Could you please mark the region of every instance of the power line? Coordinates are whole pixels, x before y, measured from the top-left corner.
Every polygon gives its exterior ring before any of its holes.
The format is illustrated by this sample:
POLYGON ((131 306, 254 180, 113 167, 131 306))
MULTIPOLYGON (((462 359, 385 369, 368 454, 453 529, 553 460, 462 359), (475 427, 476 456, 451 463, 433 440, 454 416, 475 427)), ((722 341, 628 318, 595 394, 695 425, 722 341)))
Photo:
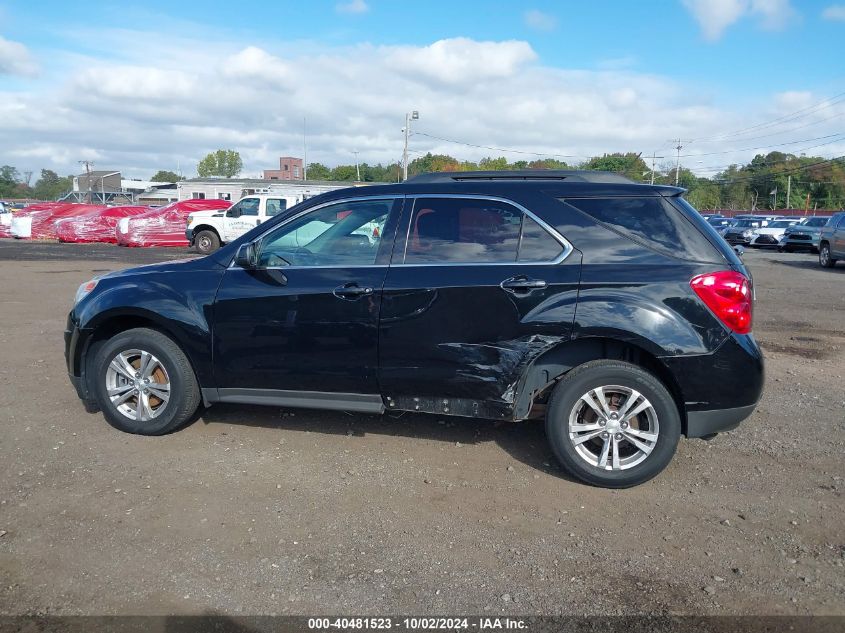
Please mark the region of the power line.
POLYGON ((571 158, 592 158, 592 156, 578 155, 567 155, 544 152, 537 152, 507 148, 502 148, 477 144, 441 137, 423 132, 418 131, 413 134, 423 136, 445 142, 468 146, 476 148, 502 152, 528 155, 544 157, 571 158))
MULTIPOLYGON (((755 147, 733 149, 714 152, 681 155, 680 157, 684 158, 706 156, 725 154, 737 152, 750 151, 773 148, 819 140, 827 139, 835 137, 841 137, 845 141, 845 132, 838 133, 812 138, 755 147)), ((812 149, 829 143, 822 144, 812 146, 805 149, 812 149)), ((838 142, 837 139, 830 143, 838 142)))
POLYGON ((830 106, 845 100, 845 91, 826 99, 814 105, 803 108, 769 121, 712 137, 703 137, 698 139, 694 139, 695 142, 703 142, 706 140, 723 140, 730 137, 741 135, 746 132, 774 126, 780 123, 785 122, 806 116, 814 111, 830 106))

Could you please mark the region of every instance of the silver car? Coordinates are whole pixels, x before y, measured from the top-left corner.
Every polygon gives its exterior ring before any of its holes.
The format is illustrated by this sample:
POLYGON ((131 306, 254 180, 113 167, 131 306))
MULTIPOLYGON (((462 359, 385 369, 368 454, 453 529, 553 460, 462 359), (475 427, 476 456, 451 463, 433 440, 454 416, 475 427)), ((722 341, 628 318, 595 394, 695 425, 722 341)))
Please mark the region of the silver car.
POLYGON ((800 223, 786 229, 778 244, 778 251, 783 252, 791 252, 795 250, 809 250, 814 253, 818 252, 819 244, 819 235, 821 228, 827 224, 831 216, 818 216, 808 218, 800 223))

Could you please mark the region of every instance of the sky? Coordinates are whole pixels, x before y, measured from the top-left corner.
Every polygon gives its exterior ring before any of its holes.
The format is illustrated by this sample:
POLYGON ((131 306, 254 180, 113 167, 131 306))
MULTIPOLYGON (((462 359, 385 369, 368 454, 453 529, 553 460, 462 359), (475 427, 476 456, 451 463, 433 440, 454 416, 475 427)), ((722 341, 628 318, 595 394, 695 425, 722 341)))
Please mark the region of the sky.
POLYGON ((278 166, 278 156, 303 156, 303 137, 307 138, 307 160, 331 166, 355 162, 388 163, 401 159, 405 112, 419 111, 410 138, 411 158, 427 152, 449 154, 465 161, 500 155, 512 160, 554 157, 572 164, 603 153, 634 151, 669 166, 679 153, 682 164, 703 177, 773 150, 831 158, 845 154, 845 0, 637 0, 404 2, 385 0, 238 2, 87 2, 81 5, 64 1, 0 2, 0 162, 34 174, 47 167, 63 175, 82 172, 81 160, 94 161, 94 169, 121 170, 125 177, 147 178, 162 168, 193 176, 200 157, 220 147, 239 150, 247 177, 278 166))

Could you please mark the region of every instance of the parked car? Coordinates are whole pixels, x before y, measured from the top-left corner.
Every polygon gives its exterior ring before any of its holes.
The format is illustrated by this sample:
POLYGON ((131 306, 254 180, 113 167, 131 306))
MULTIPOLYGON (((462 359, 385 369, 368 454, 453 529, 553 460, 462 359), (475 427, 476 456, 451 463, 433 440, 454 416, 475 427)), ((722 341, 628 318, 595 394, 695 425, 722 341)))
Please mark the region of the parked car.
POLYGON ((752 231, 751 238, 748 245, 752 247, 777 247, 782 236, 787 228, 796 224, 796 221, 785 219, 778 219, 770 222, 767 226, 763 226, 752 231))
POLYGON ((822 267, 833 268, 840 259, 845 259, 845 210, 833 215, 824 227, 820 228, 819 239, 819 262, 822 267))
POLYGON ((243 198, 226 210, 197 211, 189 214, 185 234, 189 244, 202 254, 207 254, 216 250, 222 245, 232 241, 261 223, 303 200, 303 195, 287 196, 276 194, 254 194, 243 198))
POLYGON ((108 273, 80 285, 66 326, 65 349, 71 382, 90 410, 100 409, 110 424, 129 433, 160 436, 185 424, 199 407, 220 402, 331 409, 359 412, 409 411, 515 421, 544 416, 548 440, 557 459, 576 477, 598 486, 627 487, 650 479, 669 464, 681 435, 706 438, 735 427, 753 411, 763 388, 763 357, 752 334, 752 277, 734 252, 681 196, 683 189, 633 183, 612 173, 536 171, 427 174, 399 184, 337 190, 310 199, 274 217, 207 257, 108 273))
POLYGON ((762 227, 762 220, 756 219, 741 219, 736 221, 726 228, 722 235, 726 241, 730 244, 749 245, 751 241, 754 231, 762 227))
POLYGON ((187 247, 189 244, 184 234, 186 220, 189 214, 196 211, 211 210, 222 211, 230 206, 227 201, 214 199, 191 199, 177 202, 153 209, 140 215, 120 219, 115 228, 116 242, 122 246, 144 247, 157 246, 175 247, 180 246, 187 247))
POLYGON ((721 216, 717 217, 711 217, 706 221, 717 230, 717 232, 721 229, 728 227, 732 225, 734 221, 730 218, 721 216))
POLYGON ((818 252, 819 244, 819 235, 821 227, 825 226, 830 218, 830 216, 815 216, 807 219, 793 226, 786 229, 778 245, 779 252, 791 252, 795 250, 802 250, 807 249, 814 253, 818 252))

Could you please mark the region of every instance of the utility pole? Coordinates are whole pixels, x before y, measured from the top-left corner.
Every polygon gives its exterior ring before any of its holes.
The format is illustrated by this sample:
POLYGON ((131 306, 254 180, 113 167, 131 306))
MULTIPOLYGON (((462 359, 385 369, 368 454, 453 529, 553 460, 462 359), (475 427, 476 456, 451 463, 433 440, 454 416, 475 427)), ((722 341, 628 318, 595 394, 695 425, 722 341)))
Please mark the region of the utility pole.
POLYGON ((306 119, 307 118, 303 117, 303 180, 307 180, 307 136, 306 119))
POLYGON ((655 177, 655 167, 656 159, 662 159, 666 157, 662 156, 656 156, 656 152, 653 152, 651 166, 651 180, 650 184, 653 185, 655 177))
POLYGON ((674 148, 677 152, 676 160, 675 177, 675 186, 678 186, 679 182, 680 155, 680 152, 683 147, 683 141, 680 137, 676 140, 671 142, 677 142, 677 146, 674 148))
POLYGON ((355 155, 356 169, 356 182, 361 182, 358 156, 359 152, 358 150, 354 150, 351 152, 355 155))
POLYGON ((92 193, 91 172, 90 168, 93 164, 93 162, 85 160, 79 161, 79 163, 85 165, 87 178, 87 203, 92 205, 92 193))
POLYGON ((786 207, 787 209, 791 209, 791 199, 790 201, 791 193, 791 175, 789 175, 788 178, 787 190, 786 203, 786 207))
POLYGON ((408 174, 408 146, 410 127, 410 121, 419 119, 419 112, 415 110, 409 113, 406 113, 406 117, 404 130, 404 140, 403 163, 403 181, 407 180, 408 174))

